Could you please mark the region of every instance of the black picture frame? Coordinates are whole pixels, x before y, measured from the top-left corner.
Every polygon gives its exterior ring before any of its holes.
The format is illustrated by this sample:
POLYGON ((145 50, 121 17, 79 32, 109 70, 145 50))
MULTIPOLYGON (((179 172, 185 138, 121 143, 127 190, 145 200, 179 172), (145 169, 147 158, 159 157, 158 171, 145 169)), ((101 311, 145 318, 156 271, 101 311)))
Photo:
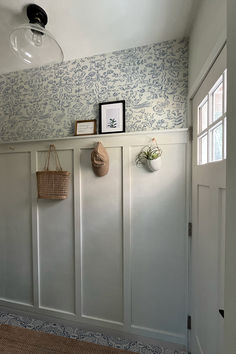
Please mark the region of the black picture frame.
POLYGON ((118 101, 113 101, 109 102, 99 103, 99 134, 106 134, 121 133, 125 132, 125 100, 120 100, 118 101))

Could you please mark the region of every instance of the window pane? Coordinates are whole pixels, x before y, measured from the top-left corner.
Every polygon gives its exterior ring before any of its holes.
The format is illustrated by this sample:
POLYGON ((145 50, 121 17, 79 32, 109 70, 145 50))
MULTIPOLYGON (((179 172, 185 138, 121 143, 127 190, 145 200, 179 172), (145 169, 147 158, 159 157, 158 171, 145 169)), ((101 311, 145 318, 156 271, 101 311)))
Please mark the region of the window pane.
POLYGON ((227 68, 224 73, 224 113, 226 112, 227 108, 227 68))
POLYGON ((212 160, 215 161, 222 160, 223 156, 222 155, 223 139, 222 132, 222 123, 212 130, 212 137, 213 149, 212 160))
POLYGON ((201 102, 198 108, 198 131, 197 135, 198 145, 198 164, 202 165, 207 163, 212 162, 220 161, 226 158, 226 142, 227 138, 226 129, 226 124, 227 120, 225 116, 226 114, 226 77, 227 71, 225 70, 215 83, 211 89, 201 102))
POLYGON ((207 162, 207 145, 208 139, 207 135, 205 135, 201 138, 199 138, 199 163, 202 164, 208 163, 207 162))
POLYGON ((207 128, 208 109, 208 101, 206 101, 199 109, 199 132, 201 132, 207 128))
POLYGON ((213 93, 213 121, 217 120, 217 119, 223 115, 223 83, 221 83, 218 87, 213 93))
POLYGON ((225 118, 224 121, 224 159, 226 159, 227 153, 227 118, 225 118))

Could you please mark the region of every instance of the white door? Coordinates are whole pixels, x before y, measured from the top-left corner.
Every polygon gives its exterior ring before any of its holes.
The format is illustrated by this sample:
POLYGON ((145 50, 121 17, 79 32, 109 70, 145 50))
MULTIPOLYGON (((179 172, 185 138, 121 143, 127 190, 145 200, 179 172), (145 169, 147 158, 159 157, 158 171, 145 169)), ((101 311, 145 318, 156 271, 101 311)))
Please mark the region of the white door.
POLYGON ((218 309, 223 309, 224 285, 224 248, 225 224, 226 152, 226 48, 224 48, 219 56, 193 99, 192 105, 193 113, 193 156, 192 179, 192 221, 193 225, 192 248, 191 317, 192 315, 191 348, 191 354, 223 354, 223 319, 218 309))

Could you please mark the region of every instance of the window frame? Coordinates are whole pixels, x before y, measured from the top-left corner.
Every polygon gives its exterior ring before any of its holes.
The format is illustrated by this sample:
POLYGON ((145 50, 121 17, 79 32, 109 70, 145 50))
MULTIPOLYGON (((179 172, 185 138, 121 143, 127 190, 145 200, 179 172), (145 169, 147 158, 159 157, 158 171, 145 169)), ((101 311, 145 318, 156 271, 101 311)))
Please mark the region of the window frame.
POLYGON ((226 159, 227 154, 226 151, 226 141, 227 119, 227 72, 227 68, 224 71, 198 106, 197 127, 197 165, 204 165, 210 163, 218 162, 226 159), (213 154, 214 150, 213 141, 213 133, 214 129, 221 125, 222 123, 222 159, 214 160, 213 154), (215 120, 213 120, 214 108, 214 94, 218 88, 222 83, 222 115, 215 120), (201 131, 202 122, 201 109, 207 102, 207 127, 201 131), (203 137, 207 136, 207 155, 206 162, 202 162, 203 160, 202 150, 202 146, 201 142, 203 137))

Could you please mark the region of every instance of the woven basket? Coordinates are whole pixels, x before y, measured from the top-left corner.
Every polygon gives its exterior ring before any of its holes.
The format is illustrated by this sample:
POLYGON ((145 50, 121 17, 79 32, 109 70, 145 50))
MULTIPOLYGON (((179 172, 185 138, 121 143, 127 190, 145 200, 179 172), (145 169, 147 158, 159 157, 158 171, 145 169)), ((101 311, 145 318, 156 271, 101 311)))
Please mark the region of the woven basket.
POLYGON ((45 163, 44 171, 40 171, 36 172, 37 178, 38 194, 38 198, 43 199, 53 199, 62 200, 67 198, 69 189, 70 173, 71 172, 63 171, 62 170, 59 159, 54 145, 50 145, 48 156, 45 163), (50 158, 51 154, 54 154, 56 165, 56 171, 49 171, 49 166, 50 158))

